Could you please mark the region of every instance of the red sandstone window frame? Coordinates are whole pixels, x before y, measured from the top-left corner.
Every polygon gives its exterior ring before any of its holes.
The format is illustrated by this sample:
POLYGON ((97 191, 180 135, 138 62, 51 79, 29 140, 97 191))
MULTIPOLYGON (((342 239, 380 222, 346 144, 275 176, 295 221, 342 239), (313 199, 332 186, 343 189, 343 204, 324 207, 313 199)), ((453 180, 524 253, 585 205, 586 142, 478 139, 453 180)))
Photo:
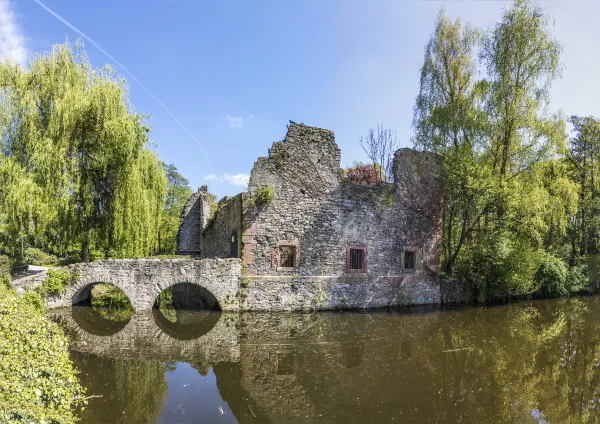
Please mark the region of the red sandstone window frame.
POLYGON ((359 244, 348 244, 346 247, 346 272, 354 274, 363 274, 367 273, 367 249, 365 245, 359 244), (362 267, 359 269, 351 269, 351 250, 362 250, 362 267))
POLYGON ((300 245, 298 240, 281 240, 276 243, 275 248, 273 252, 273 261, 272 266, 278 271, 293 271, 300 267, 300 245), (281 267, 280 260, 280 247, 289 247, 294 248, 294 267, 281 267))

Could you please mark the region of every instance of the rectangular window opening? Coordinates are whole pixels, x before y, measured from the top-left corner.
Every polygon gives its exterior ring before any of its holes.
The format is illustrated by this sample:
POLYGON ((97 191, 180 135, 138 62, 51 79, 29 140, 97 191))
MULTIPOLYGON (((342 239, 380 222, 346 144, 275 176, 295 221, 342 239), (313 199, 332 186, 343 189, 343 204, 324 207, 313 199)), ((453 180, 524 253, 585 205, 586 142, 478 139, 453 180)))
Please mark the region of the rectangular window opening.
POLYGON ((416 260, 416 255, 414 251, 405 251, 404 254, 404 269, 407 270, 415 270, 416 260))
POLYGON ((279 266, 282 267, 292 268, 295 267, 296 259, 296 246, 280 246, 279 249, 280 259, 279 266))
POLYGON ((350 269, 353 270, 362 270, 364 267, 364 250, 362 249, 352 249, 351 247, 350 252, 350 269))

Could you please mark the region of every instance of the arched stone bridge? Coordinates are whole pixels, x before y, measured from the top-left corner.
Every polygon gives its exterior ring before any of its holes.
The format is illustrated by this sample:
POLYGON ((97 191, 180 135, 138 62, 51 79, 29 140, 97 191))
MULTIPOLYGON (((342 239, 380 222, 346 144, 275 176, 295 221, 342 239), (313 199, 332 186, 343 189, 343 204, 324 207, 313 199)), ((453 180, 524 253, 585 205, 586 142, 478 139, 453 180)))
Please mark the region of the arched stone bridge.
MULTIPOLYGON (((241 270, 241 260, 233 258, 229 259, 214 259, 198 260, 188 259, 141 259, 105 260, 88 263, 78 263, 66 267, 73 273, 77 273, 78 277, 76 282, 68 286, 65 294, 58 299, 52 300, 49 304, 53 307, 71 306, 88 298, 92 285, 99 283, 109 283, 120 289, 127 295, 136 311, 151 310, 160 292, 176 284, 185 283, 197 285, 205 289, 215 297, 222 311, 239 311, 238 291, 240 286, 241 270)), ((25 282, 16 281, 12 282, 20 291, 41 284, 43 277, 25 282)))

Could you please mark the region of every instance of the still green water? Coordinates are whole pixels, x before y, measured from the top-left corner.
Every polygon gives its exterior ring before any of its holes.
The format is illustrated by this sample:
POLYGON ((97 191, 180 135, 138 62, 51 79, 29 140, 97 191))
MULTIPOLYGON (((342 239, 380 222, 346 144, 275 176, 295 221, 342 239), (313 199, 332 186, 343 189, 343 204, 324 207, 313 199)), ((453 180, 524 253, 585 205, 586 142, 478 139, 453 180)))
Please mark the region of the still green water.
POLYGON ((125 322, 110 321, 87 306, 54 312, 52 317, 67 329, 73 339, 70 355, 91 398, 85 411, 79 412, 83 423, 407 423, 573 423, 600 422, 600 296, 574 299, 540 300, 493 307, 472 307, 442 310, 421 309, 356 313, 352 312, 303 314, 265 313, 226 314, 178 311, 175 317, 165 318, 160 311, 135 315, 125 322))

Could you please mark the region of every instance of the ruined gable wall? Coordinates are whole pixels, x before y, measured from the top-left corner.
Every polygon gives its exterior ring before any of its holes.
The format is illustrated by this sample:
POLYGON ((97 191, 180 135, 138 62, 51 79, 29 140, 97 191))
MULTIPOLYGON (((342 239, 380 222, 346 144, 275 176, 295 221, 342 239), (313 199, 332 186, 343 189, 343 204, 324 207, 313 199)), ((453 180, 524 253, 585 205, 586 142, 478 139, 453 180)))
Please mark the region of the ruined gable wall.
POLYGON ((253 169, 249 186, 250 193, 255 194, 262 185, 274 188, 275 199, 265 206, 245 208, 243 230, 243 259, 249 280, 245 309, 307 309, 316 306, 321 309, 344 307, 377 307, 399 304, 439 302, 439 285, 436 274, 439 264, 439 240, 441 220, 441 161, 436 155, 421 153, 408 149, 401 149, 396 153, 394 170, 396 185, 383 183, 373 187, 355 185, 341 178, 339 150, 330 131, 291 123, 285 140, 273 144, 268 158, 260 158, 253 169), (347 274, 346 269, 346 248, 348 244, 362 244, 367 248, 367 274, 347 274), (296 245, 298 257, 295 268, 282 268, 279 263, 279 247, 283 244, 296 245), (416 267, 415 271, 404 271, 402 254, 406 250, 416 251, 416 267))
POLYGON ((373 187, 361 186, 340 179, 339 152, 331 131, 293 124, 283 142, 273 144, 269 157, 260 159, 253 170, 249 187, 252 195, 263 185, 273 187, 276 199, 261 209, 249 210, 246 217, 248 228, 246 240, 252 247, 245 257, 249 274, 262 275, 316 275, 343 276, 346 270, 346 245, 351 244, 364 244, 367 249, 367 275, 372 276, 398 276, 403 274, 402 251, 408 247, 417 251, 417 274, 429 272, 427 262, 437 263, 436 250, 441 203, 441 180, 439 159, 434 155, 427 155, 408 149, 401 149, 396 156, 394 169, 397 185, 383 183, 373 187), (295 270, 278 270, 278 245, 284 242, 297 243, 300 259, 295 270))
POLYGON ((203 233, 203 242, 202 257, 207 258, 218 257, 223 258, 232 257, 231 246, 232 234, 235 230, 235 239, 237 244, 235 257, 239 257, 239 244, 241 231, 242 215, 242 193, 235 196, 222 199, 219 203, 218 208, 214 216, 206 226, 203 233))
POLYGON ((182 212, 180 226, 177 237, 177 254, 187 254, 200 255, 202 246, 202 232, 207 220, 210 206, 208 190, 206 186, 202 186, 197 192, 192 194, 186 203, 182 212))

